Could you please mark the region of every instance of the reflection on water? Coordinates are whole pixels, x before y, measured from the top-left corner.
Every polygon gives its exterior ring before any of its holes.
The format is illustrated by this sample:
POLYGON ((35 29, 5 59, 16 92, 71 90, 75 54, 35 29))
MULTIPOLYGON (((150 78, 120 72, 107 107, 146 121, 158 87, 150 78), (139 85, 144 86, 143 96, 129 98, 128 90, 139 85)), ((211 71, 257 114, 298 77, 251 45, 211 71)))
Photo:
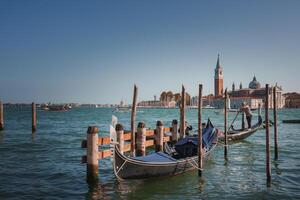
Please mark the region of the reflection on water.
POLYGON ((36 132, 32 132, 31 136, 31 140, 34 144, 35 140, 36 132))
POLYGON ((276 161, 278 160, 273 161, 273 162, 275 169, 275 171, 277 175, 281 175, 282 171, 279 167, 280 164, 276 161))
POLYGON ((4 131, 0 131, 0 143, 3 143, 4 141, 4 131))
POLYGON ((199 191, 202 193, 204 190, 205 184, 205 180, 203 176, 199 177, 199 191))

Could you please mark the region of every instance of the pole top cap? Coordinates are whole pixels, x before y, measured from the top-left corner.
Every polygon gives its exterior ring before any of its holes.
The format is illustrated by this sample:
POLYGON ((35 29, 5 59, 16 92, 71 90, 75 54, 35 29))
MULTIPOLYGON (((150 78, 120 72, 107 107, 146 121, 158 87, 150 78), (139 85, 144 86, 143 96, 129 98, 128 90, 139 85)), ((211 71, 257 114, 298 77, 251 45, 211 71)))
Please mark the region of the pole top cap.
POLYGON ((122 124, 117 124, 115 129, 117 130, 115 131, 123 131, 124 129, 122 124))
POLYGON ((156 126, 163 126, 163 125, 162 121, 158 120, 156 124, 156 126))
POLYGON ((143 122, 139 122, 138 124, 138 128, 145 128, 145 123, 143 122))
POLYGON ((96 126, 89 126, 87 132, 87 134, 97 134, 99 131, 98 127, 96 126))

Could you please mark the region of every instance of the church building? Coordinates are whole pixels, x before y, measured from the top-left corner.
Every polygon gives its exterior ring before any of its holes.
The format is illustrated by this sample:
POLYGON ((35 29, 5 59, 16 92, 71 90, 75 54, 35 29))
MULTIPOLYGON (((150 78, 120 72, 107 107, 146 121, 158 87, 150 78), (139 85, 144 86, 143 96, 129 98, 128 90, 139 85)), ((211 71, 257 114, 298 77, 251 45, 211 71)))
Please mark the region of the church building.
MULTIPOLYGON (((259 82, 254 74, 253 80, 249 83, 248 88, 243 88, 241 82, 238 90, 237 88, 236 90, 235 83, 232 84, 232 90, 227 92, 230 100, 229 104, 230 108, 239 108, 244 101, 252 108, 257 108, 260 103, 264 107, 265 95, 265 88, 261 86, 260 82, 259 82)), ((223 69, 220 63, 220 56, 218 55, 214 78, 214 96, 212 100, 204 99, 203 101, 204 105, 209 105, 213 106, 217 108, 224 108, 224 100, 222 97, 224 96, 223 75, 223 69)), ((274 87, 276 87, 277 95, 278 108, 283 108, 285 104, 285 97, 283 96, 283 92, 282 88, 276 84, 274 87)), ((270 86, 269 97, 270 107, 273 107, 273 100, 272 89, 270 86)))

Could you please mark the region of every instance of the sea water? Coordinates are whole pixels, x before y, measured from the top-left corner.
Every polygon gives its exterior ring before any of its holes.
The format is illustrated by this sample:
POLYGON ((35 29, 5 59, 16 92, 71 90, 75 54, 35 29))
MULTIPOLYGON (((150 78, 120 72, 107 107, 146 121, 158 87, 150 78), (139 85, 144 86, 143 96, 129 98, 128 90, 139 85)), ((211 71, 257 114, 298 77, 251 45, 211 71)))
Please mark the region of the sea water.
MULTIPOLYGON (((81 141, 86 138, 86 132, 89 125, 99 126, 100 136, 108 136, 109 125, 113 114, 117 116, 120 122, 126 129, 130 129, 130 112, 118 113, 113 113, 111 108, 77 108, 64 112, 37 111, 37 131, 32 135, 31 130, 31 107, 5 107, 4 113, 5 121, 5 130, 0 133, 0 199, 128 199, 247 199, 300 199, 300 124, 284 124, 280 122, 284 119, 300 119, 300 109, 284 109, 278 111, 278 128, 279 160, 274 160, 274 146, 273 127, 270 128, 271 160, 271 168, 272 182, 270 187, 266 186, 265 143, 265 130, 260 130, 242 142, 236 143, 229 146, 227 163, 224 159, 224 148, 221 144, 215 148, 205 165, 202 179, 199 178, 196 171, 170 177, 162 177, 143 180, 118 181, 114 175, 110 159, 104 159, 99 162, 99 184, 89 187, 86 181, 86 165, 81 163, 81 157, 87 153, 81 147, 81 141)), ((144 121, 147 127, 154 128, 157 120, 162 120, 165 126, 170 126, 173 119, 179 120, 179 109, 138 109, 137 116, 137 122, 144 121)), ((203 110, 203 122, 209 117, 217 128, 223 129, 224 123, 224 117, 220 110, 203 110)), ((186 120, 197 130, 197 109, 186 109, 186 120)), ((229 113, 228 125, 235 116, 235 113, 229 113)), ((235 124, 237 128, 241 126, 241 115, 235 124)), ((257 121, 257 116, 253 115, 253 123, 257 121)), ((272 109, 269 118, 273 120, 272 109)))

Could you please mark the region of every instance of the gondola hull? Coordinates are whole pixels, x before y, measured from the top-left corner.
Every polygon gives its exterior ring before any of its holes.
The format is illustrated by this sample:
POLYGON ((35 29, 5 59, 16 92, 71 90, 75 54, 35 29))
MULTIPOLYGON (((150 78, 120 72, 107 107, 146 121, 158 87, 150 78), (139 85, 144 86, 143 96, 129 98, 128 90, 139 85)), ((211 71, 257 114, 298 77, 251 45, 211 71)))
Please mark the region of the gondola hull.
MULTIPOLYGON (((142 179, 161 176, 167 176, 180 174, 197 168, 198 156, 195 156, 183 159, 176 160, 168 162, 145 162, 134 159, 126 156, 120 153, 118 148, 119 147, 115 146, 114 159, 114 170, 115 174, 118 179, 142 179)), ((210 150, 204 154, 203 161, 207 159, 209 154, 216 145, 215 143, 214 145, 210 150)))
MULTIPOLYGON (((258 130, 262 128, 262 124, 260 123, 258 123, 255 125, 250 129, 246 129, 234 130, 228 131, 227 138, 228 136, 228 141, 236 142, 237 141, 243 140, 247 138, 253 134, 258 130)), ((224 135, 220 136, 217 138, 221 141, 224 141, 224 135)))

